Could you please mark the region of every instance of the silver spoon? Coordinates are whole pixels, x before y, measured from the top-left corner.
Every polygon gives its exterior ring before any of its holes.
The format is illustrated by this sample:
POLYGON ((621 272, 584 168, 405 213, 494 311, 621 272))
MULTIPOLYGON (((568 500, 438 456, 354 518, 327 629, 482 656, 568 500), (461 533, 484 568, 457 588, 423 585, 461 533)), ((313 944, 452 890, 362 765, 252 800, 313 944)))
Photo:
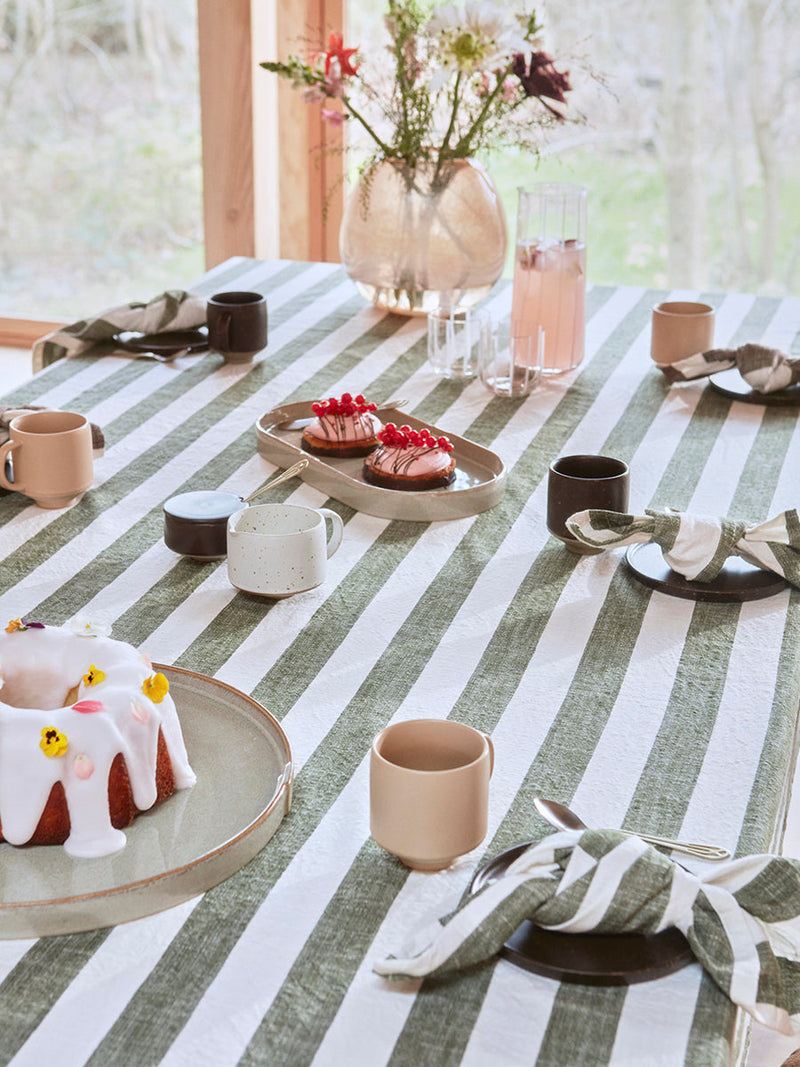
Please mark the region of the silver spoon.
POLYGON ((171 353, 164 354, 152 352, 140 353, 134 358, 141 359, 145 359, 155 361, 162 363, 169 363, 190 353, 201 351, 190 347, 187 347, 171 353))
POLYGON ((241 499, 244 503, 248 504, 262 494, 302 472, 308 465, 310 461, 306 458, 302 458, 294 464, 268 483, 251 494, 247 497, 241 499))
MULTIPOLYGON (((280 430, 285 431, 302 429, 311 424, 317 416, 309 417, 289 420, 279 423, 272 427, 272 430, 280 430)), ((402 409, 408 401, 399 399, 392 399, 382 402, 376 406, 376 411, 382 411, 390 409, 402 409)), ((279 410, 276 414, 280 414, 279 410)))
MULTIPOLYGON (((637 836, 648 843, 665 847, 689 855, 708 860, 721 860, 730 858, 730 852, 720 847, 708 845, 682 842, 664 838, 621 830, 628 836, 637 836)), ((550 825, 563 830, 579 830, 588 828, 584 822, 569 808, 557 802, 542 798, 534 798, 534 806, 539 813, 550 825)))

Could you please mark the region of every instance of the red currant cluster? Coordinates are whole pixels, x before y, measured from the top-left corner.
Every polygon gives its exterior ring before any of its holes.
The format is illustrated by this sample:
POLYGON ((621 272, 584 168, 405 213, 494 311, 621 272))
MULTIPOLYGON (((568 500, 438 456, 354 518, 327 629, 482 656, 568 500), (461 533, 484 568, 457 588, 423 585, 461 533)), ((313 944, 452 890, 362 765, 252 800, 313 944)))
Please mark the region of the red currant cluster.
POLYGON ((446 453, 452 451, 454 447, 447 437, 434 438, 428 429, 413 430, 407 424, 399 427, 392 423, 387 423, 379 433, 378 437, 381 443, 389 447, 404 449, 408 447, 414 447, 426 449, 439 448, 446 453))
POLYGON ((350 393, 344 393, 340 399, 332 397, 326 401, 312 403, 312 411, 318 418, 325 415, 332 416, 350 416, 376 411, 376 404, 367 402, 362 394, 353 397, 350 393))

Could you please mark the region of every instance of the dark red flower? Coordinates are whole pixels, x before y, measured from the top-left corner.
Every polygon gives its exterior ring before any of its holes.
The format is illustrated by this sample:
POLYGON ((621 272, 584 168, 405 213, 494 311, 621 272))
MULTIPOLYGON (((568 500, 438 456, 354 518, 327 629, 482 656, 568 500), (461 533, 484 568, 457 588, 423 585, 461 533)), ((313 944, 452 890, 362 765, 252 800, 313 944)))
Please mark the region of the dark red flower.
POLYGON ((526 64, 524 55, 520 53, 514 56, 512 71, 519 79, 526 96, 538 98, 557 118, 562 119, 562 115, 543 98, 551 99, 562 103, 566 102, 565 93, 571 90, 568 74, 556 71, 552 57, 543 52, 535 52, 531 56, 530 63, 526 64))
POLYGON ((330 72, 331 60, 335 58, 339 61, 339 69, 341 77, 357 75, 358 65, 352 66, 349 59, 359 50, 357 48, 345 49, 343 43, 343 33, 334 31, 330 33, 328 50, 325 54, 325 71, 326 77, 330 72))

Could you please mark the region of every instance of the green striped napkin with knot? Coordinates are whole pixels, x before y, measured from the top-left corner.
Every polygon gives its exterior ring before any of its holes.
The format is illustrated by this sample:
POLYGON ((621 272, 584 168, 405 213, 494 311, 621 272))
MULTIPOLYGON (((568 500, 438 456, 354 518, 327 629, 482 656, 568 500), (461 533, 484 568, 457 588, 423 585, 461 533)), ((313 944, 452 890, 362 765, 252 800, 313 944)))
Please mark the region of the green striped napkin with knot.
POLYGON ((786 355, 779 350, 755 343, 747 343, 735 349, 714 349, 692 355, 670 364, 656 364, 669 381, 676 382, 696 379, 736 367, 743 378, 754 391, 764 394, 784 389, 800 381, 800 360, 786 355))
POLYGON ((197 328, 206 322, 206 300, 183 290, 168 290, 146 302, 133 302, 106 310, 94 316, 63 327, 39 339, 33 346, 32 361, 34 373, 63 358, 75 357, 84 353, 97 343, 110 341, 119 333, 131 331, 146 334, 197 328))
POLYGON ((614 830, 561 831, 530 847, 510 865, 504 875, 468 898, 454 914, 446 918, 430 944, 420 954, 407 958, 390 957, 372 965, 377 974, 396 979, 439 976, 475 965, 495 955, 525 918, 542 928, 569 933, 657 933, 674 926, 684 933, 699 963, 728 997, 764 1025, 790 1035, 800 1030, 800 861, 767 855, 752 856, 716 865, 708 876, 696 876, 641 840, 614 830))
POLYGON ((644 516, 590 509, 570 515, 565 524, 570 533, 583 543, 601 549, 652 541, 661 547, 664 560, 675 571, 690 581, 710 582, 718 576, 727 558, 736 554, 759 568, 781 575, 793 585, 800 587, 800 516, 797 509, 789 510, 756 526, 732 519, 701 516, 669 509, 662 512, 647 508, 644 516))

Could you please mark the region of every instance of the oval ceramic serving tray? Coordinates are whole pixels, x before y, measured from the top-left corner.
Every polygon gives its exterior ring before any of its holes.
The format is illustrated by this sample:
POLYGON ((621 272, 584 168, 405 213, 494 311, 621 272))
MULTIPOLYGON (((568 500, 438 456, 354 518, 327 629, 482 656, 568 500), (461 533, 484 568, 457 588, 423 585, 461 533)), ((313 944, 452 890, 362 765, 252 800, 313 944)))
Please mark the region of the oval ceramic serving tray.
POLYGON ((191 899, 234 874, 265 846, 290 808, 293 761, 288 741, 277 720, 252 698, 217 680, 184 669, 153 664, 168 677, 197 784, 188 790, 181 790, 149 812, 141 813, 125 831, 128 843, 119 853, 95 859, 75 859, 58 846, 19 848, 0 843, 0 939, 27 938, 84 931, 141 918, 191 899))
POLYGON ((324 459, 303 451, 301 444, 302 429, 280 429, 280 423, 311 416, 311 401, 287 404, 261 417, 256 423, 259 453, 278 466, 286 466, 301 456, 308 457, 309 464, 299 477, 329 496, 362 512, 384 518, 423 521, 463 518, 491 508, 501 500, 504 491, 506 472, 503 463, 496 454, 468 440, 419 420, 397 409, 383 409, 380 414, 382 421, 408 425, 416 429, 427 427, 436 436, 445 434, 453 444, 456 457, 456 480, 444 490, 398 491, 370 485, 364 481, 362 473, 363 458, 324 459))

